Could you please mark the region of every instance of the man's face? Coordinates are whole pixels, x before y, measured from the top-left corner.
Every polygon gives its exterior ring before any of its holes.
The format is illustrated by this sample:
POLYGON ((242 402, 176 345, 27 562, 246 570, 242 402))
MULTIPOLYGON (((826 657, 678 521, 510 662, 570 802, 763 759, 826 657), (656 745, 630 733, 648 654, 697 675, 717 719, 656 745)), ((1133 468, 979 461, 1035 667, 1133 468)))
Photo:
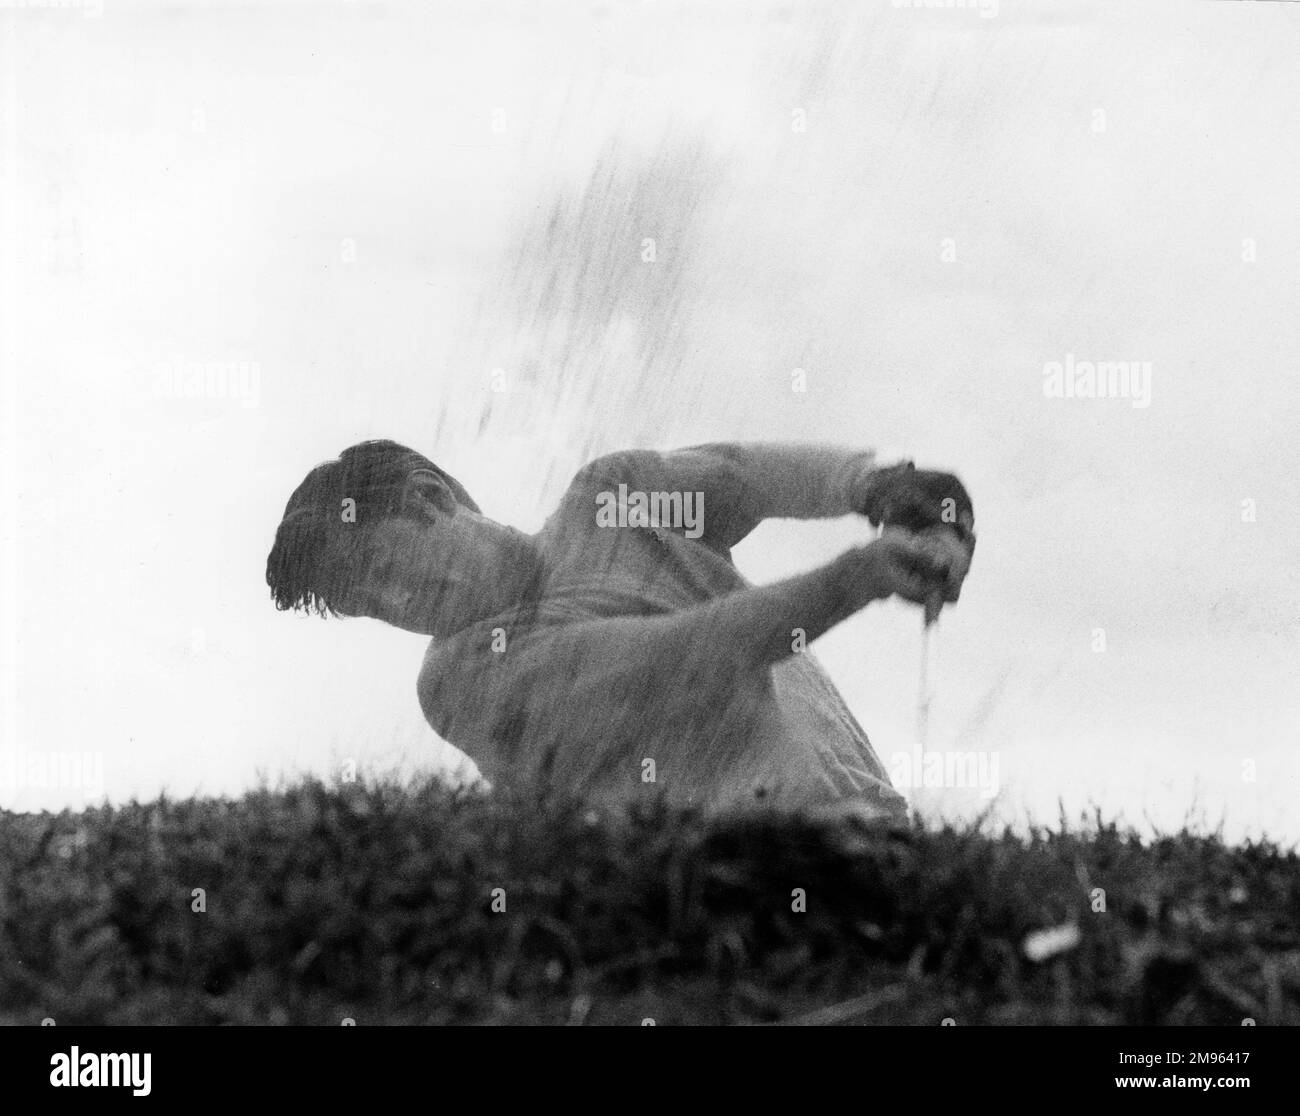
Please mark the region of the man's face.
POLYGON ((439 576, 438 551, 448 549, 441 545, 437 524, 393 515, 357 531, 357 538, 344 541, 335 557, 342 583, 330 592, 331 603, 342 615, 374 617, 407 630, 419 631, 436 606, 443 584, 439 576))
POLYGON ((517 533, 463 507, 451 512, 424 510, 417 514, 388 516, 359 531, 355 539, 344 539, 334 557, 342 582, 329 593, 332 606, 343 615, 371 617, 408 631, 430 634, 480 610, 490 604, 498 586, 509 583, 513 556, 518 549, 517 533))

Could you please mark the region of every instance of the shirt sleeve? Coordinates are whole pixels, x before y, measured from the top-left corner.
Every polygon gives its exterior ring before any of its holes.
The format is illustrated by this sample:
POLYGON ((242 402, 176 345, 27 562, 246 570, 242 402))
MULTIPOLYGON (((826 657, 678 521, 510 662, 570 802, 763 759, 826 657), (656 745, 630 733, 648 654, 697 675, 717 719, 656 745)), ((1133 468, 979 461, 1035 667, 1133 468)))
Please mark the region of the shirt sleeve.
POLYGON ((585 485, 626 485, 629 491, 701 494, 704 511, 704 542, 729 549, 765 518, 830 518, 862 511, 861 501, 867 479, 876 466, 876 454, 870 450, 806 443, 711 443, 668 452, 630 450, 601 457, 584 468, 575 480, 585 485))

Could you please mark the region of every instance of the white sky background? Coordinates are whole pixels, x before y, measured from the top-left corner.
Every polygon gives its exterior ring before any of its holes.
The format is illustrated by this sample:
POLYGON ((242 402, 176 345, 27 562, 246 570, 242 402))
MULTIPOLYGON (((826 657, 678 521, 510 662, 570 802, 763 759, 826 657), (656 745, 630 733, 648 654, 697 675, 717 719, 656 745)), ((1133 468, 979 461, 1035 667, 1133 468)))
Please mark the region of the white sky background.
MULTIPOLYGON (((95 752, 109 798, 242 790, 262 772, 440 768, 457 758, 423 723, 413 692, 424 640, 368 621, 330 622, 276 613, 264 583, 264 561, 287 496, 310 467, 367 436, 408 441, 461 479, 488 513, 535 530, 578 463, 608 449, 734 439, 814 439, 894 449, 961 473, 975 498, 980 545, 962 603, 937 628, 931 746, 995 751, 1002 789, 994 817, 1055 821, 1058 803, 1171 828, 1189 816, 1240 833, 1300 838, 1300 538, 1294 480, 1300 473, 1299 7, 1276 4, 1003 3, 997 16, 852 3, 123 4, 103 8, 0 11, 3 145, 6 504, 6 740, 19 774, 0 784, 0 804, 25 810, 83 804, 87 785, 34 786, 21 767, 35 754, 95 752), (1065 357, 1152 362, 1152 402, 1044 398, 1042 366, 1065 357), (258 362, 256 400, 160 397, 154 370, 173 361, 258 362), (791 392, 793 368, 807 370, 808 392, 791 392)), ((874 605, 816 646, 885 761, 913 743, 921 621, 914 609, 874 605)), ((736 554, 757 581, 806 569, 871 533, 865 522, 766 524, 736 554)), ((966 816, 988 804, 958 793, 948 808, 966 816)))

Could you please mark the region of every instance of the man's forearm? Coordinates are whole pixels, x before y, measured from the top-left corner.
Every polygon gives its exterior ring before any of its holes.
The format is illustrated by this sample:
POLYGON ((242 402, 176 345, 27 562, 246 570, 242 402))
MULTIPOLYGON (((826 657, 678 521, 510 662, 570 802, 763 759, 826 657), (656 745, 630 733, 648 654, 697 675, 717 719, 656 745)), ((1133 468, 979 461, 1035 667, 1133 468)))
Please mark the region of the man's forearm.
POLYGON ((818 569, 769 585, 739 589, 702 608, 701 629, 709 631, 709 637, 752 666, 769 665, 795 653, 868 604, 889 594, 869 576, 861 556, 862 547, 849 551, 818 569))

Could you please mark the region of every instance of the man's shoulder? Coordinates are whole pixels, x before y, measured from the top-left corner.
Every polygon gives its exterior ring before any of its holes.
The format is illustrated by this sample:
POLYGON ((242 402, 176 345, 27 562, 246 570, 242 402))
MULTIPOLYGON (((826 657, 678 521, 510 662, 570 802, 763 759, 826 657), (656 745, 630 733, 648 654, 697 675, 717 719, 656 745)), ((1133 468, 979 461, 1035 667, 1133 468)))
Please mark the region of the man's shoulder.
POLYGON ((615 490, 620 483, 633 487, 653 487, 655 479, 664 469, 664 455, 657 451, 646 449, 625 449, 601 455, 579 468, 572 478, 561 501, 561 505, 573 499, 589 499, 594 493, 605 490, 615 490))
POLYGON ((473 624, 456 633, 431 640, 424 653, 416 684, 418 700, 425 717, 434 728, 445 736, 445 719, 463 704, 462 699, 472 694, 482 697, 504 672, 508 660, 503 650, 511 643, 511 634, 500 622, 487 621, 473 624))
POLYGON ((632 448, 607 453, 599 456, 580 468, 574 475, 571 485, 585 486, 595 483, 615 482, 642 475, 645 471, 660 467, 664 456, 660 452, 648 449, 632 448))
POLYGON ((418 682, 422 690, 428 686, 452 684, 502 669, 509 663, 520 663, 520 655, 507 655, 508 651, 519 652, 544 642, 561 624, 548 622, 544 614, 525 611, 518 613, 511 612, 472 623, 454 633, 432 639, 424 651, 418 682))
POLYGON ((730 551, 705 530, 704 492, 679 492, 680 482, 671 476, 665 453, 647 449, 628 449, 601 455, 578 470, 542 530, 541 539, 557 566, 586 572, 587 577, 622 571, 646 585, 653 581, 679 581, 692 586, 685 595, 673 594, 677 605, 693 603, 744 584, 735 571, 730 551))
POLYGON ((574 537, 591 535, 600 524, 596 513, 612 498, 617 499, 620 484, 632 489, 650 486, 663 457, 657 451, 629 449, 601 455, 578 469, 562 494, 555 509, 548 518, 542 532, 553 544, 560 538, 571 541, 574 537))

